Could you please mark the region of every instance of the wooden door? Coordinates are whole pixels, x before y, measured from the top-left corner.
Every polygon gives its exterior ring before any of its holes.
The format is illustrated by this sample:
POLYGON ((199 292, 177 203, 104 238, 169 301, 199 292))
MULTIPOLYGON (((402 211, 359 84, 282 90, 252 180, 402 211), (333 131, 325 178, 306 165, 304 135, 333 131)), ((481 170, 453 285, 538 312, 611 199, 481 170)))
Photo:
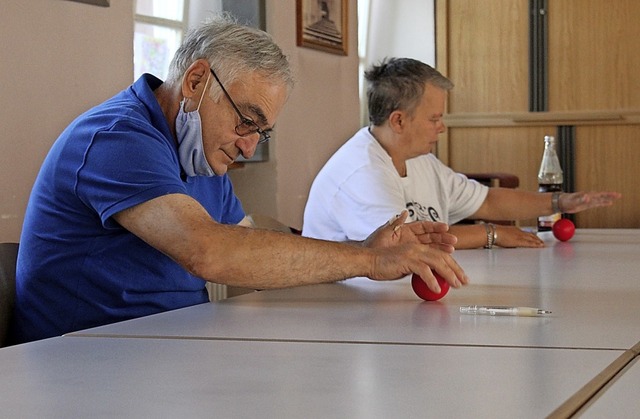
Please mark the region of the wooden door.
POLYGON ((640 155, 640 70, 640 56, 635 41, 640 38, 640 2, 629 0, 606 2, 595 0, 552 0, 543 11, 531 10, 529 0, 436 0, 437 67, 455 83, 456 87, 450 94, 445 121, 449 128, 438 147, 438 156, 455 170, 462 172, 505 171, 519 175, 522 190, 537 190, 537 168, 540 162, 544 136, 569 131, 576 136, 567 140, 573 190, 613 190, 623 192, 624 198, 612 208, 589 211, 576 216, 577 227, 640 227, 640 206, 635 191, 638 187, 636 163, 640 155), (548 73, 546 88, 548 112, 530 112, 529 15, 538 12, 547 14, 548 27, 546 65, 548 73))

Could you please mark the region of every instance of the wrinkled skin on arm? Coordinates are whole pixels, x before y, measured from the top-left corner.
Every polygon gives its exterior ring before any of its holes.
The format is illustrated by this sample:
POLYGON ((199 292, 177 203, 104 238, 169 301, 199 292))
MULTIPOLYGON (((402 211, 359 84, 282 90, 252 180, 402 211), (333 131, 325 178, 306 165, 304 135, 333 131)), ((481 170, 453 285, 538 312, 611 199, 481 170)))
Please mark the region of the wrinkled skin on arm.
POLYGON ((418 273, 433 290, 440 289, 430 269, 435 268, 454 288, 467 283, 468 279, 450 253, 456 238, 446 232, 447 225, 424 222, 405 225, 406 213, 381 227, 362 243, 339 243, 310 239, 296 235, 215 223, 199 203, 188 196, 180 194, 169 194, 143 203, 118 213, 114 217, 122 226, 174 260, 190 272, 206 280, 229 285, 260 289, 278 288, 335 281, 357 276, 365 276, 377 280, 390 280, 400 278, 411 273, 418 273))

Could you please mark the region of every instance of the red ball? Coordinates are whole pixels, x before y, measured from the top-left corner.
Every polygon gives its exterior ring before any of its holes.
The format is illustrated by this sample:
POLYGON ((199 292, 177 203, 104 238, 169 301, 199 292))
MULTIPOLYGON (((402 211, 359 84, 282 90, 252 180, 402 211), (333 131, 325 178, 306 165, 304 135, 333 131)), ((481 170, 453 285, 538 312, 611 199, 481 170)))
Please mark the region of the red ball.
POLYGON ((432 272, 441 288, 441 293, 436 293, 432 291, 428 288, 426 284, 420 276, 413 273, 411 283, 412 287, 417 296, 427 301, 436 301, 440 299, 446 295, 449 291, 450 287, 446 280, 434 271, 432 269, 432 272))
POLYGON ((562 218, 555 222, 552 228, 553 233, 556 238, 561 241, 566 241, 570 240, 573 236, 575 232, 575 227, 574 223, 570 220, 565 218, 562 218))

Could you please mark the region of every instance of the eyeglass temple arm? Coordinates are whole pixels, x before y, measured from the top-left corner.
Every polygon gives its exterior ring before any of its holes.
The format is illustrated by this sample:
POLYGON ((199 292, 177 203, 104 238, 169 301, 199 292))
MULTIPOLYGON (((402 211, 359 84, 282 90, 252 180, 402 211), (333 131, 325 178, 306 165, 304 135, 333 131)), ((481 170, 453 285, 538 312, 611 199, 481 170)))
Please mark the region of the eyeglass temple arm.
POLYGON ((240 118, 242 122, 249 121, 249 119, 242 114, 224 87, 217 75, 213 70, 211 67, 210 70, 216 80, 221 88, 221 89, 231 105, 240 118))

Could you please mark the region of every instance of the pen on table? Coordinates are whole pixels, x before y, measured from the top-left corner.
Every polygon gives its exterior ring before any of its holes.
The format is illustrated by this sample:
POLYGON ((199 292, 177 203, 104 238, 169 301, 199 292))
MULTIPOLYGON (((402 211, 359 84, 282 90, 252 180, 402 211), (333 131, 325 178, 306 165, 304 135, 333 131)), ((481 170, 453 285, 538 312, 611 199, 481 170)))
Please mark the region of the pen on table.
POLYGON ((518 316, 533 317, 551 314, 551 311, 545 310, 539 308, 527 307, 497 306, 485 306, 474 305, 470 306, 460 306, 460 313, 464 314, 500 316, 518 316))

